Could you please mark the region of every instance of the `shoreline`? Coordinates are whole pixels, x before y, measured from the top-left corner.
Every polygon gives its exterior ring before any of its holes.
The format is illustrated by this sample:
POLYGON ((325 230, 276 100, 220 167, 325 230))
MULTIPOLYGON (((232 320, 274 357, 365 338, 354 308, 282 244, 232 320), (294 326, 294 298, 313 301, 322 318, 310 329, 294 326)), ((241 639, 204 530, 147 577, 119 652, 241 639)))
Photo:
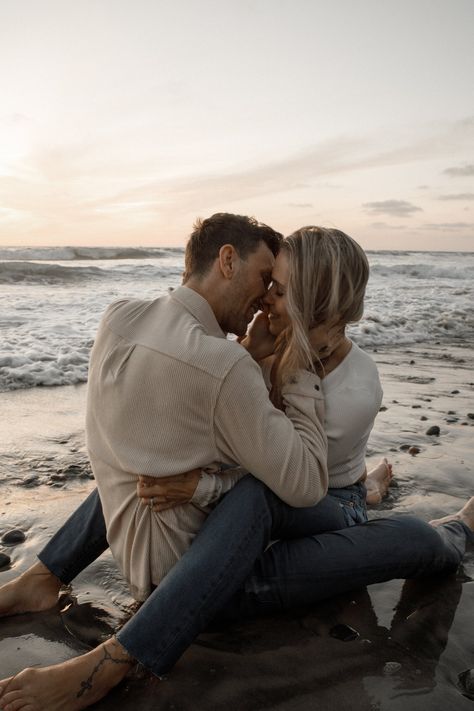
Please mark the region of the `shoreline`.
MULTIPOLYGON (((163 683, 156 679, 128 680, 92 708, 202 710, 225 710, 231 703, 243 711, 271 709, 302 711, 311 708, 365 711, 417 711, 421 701, 428 711, 443 708, 472 709, 472 701, 461 695, 455 684, 459 673, 474 666, 474 645, 471 631, 474 606, 474 552, 471 547, 457 577, 406 585, 401 581, 380 584, 289 615, 242 623, 229 629, 200 635, 163 683), (332 638, 329 630, 336 624, 346 624, 357 630, 359 637, 351 643, 332 638)), ((474 356, 472 344, 437 344, 366 349, 378 363, 384 392, 383 404, 369 442, 368 466, 386 455, 394 465, 395 481, 386 499, 371 511, 371 517, 413 512, 426 520, 454 511, 474 492, 474 417, 474 356), (440 436, 426 435, 429 426, 440 426, 440 436), (409 453, 409 447, 419 448, 419 452, 409 453)), ((86 385, 18 390, 0 394, 0 483, 2 491, 0 534, 11 528, 21 528, 27 536, 23 544, 0 548, 12 558, 12 567, 0 569, 0 583, 6 582, 31 564, 37 551, 93 487, 84 450, 83 425, 86 385)), ((71 593, 55 611, 4 619, 0 620, 0 678, 29 665, 55 663, 80 653, 112 632, 129 614, 134 604, 108 552, 74 582, 71 593)))

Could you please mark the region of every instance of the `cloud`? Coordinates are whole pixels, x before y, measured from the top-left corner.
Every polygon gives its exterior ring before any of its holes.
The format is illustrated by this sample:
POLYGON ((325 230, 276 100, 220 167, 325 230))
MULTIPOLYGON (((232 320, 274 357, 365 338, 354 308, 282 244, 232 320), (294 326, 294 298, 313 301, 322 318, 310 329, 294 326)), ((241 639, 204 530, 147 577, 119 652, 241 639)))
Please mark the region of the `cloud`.
POLYGON ((31 119, 27 115, 17 112, 15 113, 5 114, 0 117, 0 125, 3 125, 7 127, 17 126, 30 123, 31 119))
POLYGON ((456 200, 470 201, 474 200, 474 193, 462 193, 458 194, 454 194, 440 195, 437 199, 445 201, 456 200))
POLYGON ((474 176, 474 164, 466 164, 462 166, 457 166, 445 169, 443 173, 448 175, 452 177, 461 177, 474 176))
POLYGON ((369 226, 375 229, 388 230, 393 230, 395 231, 400 230, 404 230, 406 229, 406 225, 393 225, 383 222, 375 222, 373 223, 369 226))
MULTIPOLYGON (((4 207, 19 210, 40 225, 44 235, 64 233, 90 236, 94 230, 143 235, 148 228, 153 233, 170 225, 190 224, 193 217, 219 211, 259 210, 255 206, 269 197, 281 206, 290 203, 300 209, 310 209, 305 200, 322 188, 341 184, 345 175, 357 172, 408 165, 443 158, 446 165, 455 155, 464 156, 474 137, 474 125, 468 120, 428 125, 420 137, 381 134, 338 136, 276 160, 262 161, 253 165, 246 159, 239 164, 224 164, 207 171, 203 170, 204 161, 190 161, 184 174, 181 167, 170 170, 151 149, 146 155, 129 150, 116 153, 115 137, 99 136, 86 143, 41 146, 25 157, 13 174, 0 181, 0 200, 4 207)), ((388 200, 365 205, 374 216, 388 215, 404 219, 422 209, 406 201, 388 200)))
POLYGON ((288 203, 288 207, 297 208, 312 208, 315 206, 311 203, 288 203))
POLYGON ((389 199, 389 200, 364 203, 362 206, 372 214, 388 215, 402 217, 408 217, 417 212, 421 211, 423 209, 406 201, 402 200, 389 199))
POLYGON ((474 223, 456 222, 452 223, 432 223, 424 224, 420 229, 433 230, 450 231, 457 230, 461 230, 474 229, 474 223))

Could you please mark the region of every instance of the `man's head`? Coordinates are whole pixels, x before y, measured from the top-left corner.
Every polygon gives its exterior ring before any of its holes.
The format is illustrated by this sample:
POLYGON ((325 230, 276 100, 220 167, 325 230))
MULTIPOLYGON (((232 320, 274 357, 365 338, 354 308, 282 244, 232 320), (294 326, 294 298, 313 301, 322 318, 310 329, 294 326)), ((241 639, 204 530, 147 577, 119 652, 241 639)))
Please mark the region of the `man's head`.
POLYGON ((241 259, 247 259, 249 254, 256 251, 262 242, 267 246, 274 256, 278 254, 283 236, 266 225, 258 222, 254 218, 226 213, 217 213, 204 220, 198 219, 195 224, 186 246, 185 257, 185 272, 183 278, 183 284, 191 277, 198 279, 204 277, 218 257, 221 247, 227 244, 232 245, 241 259))
POLYGON ((271 280, 271 273, 275 255, 278 253, 283 236, 266 225, 259 223, 253 218, 224 213, 218 213, 207 219, 197 221, 186 247, 183 283, 199 292, 210 304, 222 329, 240 336, 245 334, 247 326, 260 306, 260 302, 271 280))

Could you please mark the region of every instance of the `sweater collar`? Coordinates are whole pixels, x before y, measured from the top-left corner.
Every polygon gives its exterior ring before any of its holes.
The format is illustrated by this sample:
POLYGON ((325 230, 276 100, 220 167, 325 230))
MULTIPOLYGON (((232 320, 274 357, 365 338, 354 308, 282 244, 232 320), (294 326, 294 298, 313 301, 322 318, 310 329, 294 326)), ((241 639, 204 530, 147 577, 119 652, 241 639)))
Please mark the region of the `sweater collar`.
POLYGON ((169 292, 171 298, 175 299, 181 303, 201 324, 209 335, 225 339, 226 335, 219 325, 212 309, 206 299, 190 288, 185 286, 179 286, 169 292))

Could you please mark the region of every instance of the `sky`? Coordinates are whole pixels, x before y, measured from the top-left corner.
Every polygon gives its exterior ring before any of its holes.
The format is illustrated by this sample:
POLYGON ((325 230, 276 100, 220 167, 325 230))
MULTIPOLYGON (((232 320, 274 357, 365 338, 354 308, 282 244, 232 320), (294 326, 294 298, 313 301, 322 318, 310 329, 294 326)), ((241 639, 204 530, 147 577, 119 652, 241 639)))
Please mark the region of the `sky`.
POLYGON ((467 0, 85 0, 4 0, 0 5, 0 245, 183 246, 195 220, 221 211, 252 215, 287 235, 303 225, 314 224, 340 228, 369 249, 474 250, 474 2, 467 0))

